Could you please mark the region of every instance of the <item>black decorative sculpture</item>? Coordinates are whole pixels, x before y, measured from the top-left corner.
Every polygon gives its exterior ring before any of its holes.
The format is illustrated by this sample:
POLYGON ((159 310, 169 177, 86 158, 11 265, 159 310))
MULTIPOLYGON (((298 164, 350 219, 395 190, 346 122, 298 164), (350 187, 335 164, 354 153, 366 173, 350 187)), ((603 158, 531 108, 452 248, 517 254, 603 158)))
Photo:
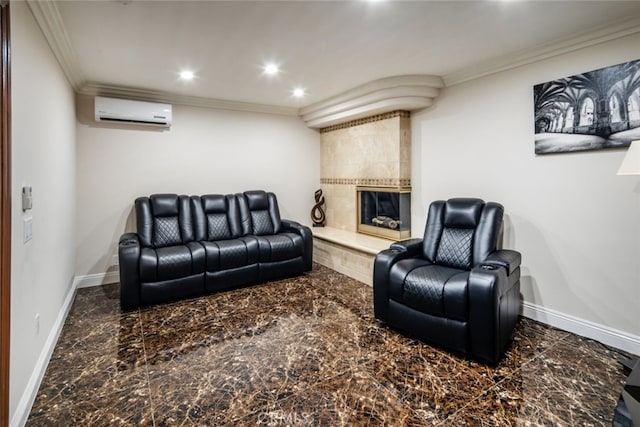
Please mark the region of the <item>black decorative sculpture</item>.
POLYGON ((320 189, 315 191, 315 203, 311 211, 311 218, 313 222, 313 227, 324 227, 326 218, 325 213, 322 208, 322 205, 324 205, 325 201, 322 190, 320 189))

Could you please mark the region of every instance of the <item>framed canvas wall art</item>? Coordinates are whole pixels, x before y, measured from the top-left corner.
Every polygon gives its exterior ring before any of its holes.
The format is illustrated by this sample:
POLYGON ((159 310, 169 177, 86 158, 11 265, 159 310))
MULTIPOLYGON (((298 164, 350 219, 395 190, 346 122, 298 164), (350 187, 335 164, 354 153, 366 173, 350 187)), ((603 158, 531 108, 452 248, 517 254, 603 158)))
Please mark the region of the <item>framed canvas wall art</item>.
POLYGON ((640 139, 640 60, 637 60, 539 84, 534 86, 535 136, 535 154, 557 153, 625 147, 629 147, 630 141, 640 139))

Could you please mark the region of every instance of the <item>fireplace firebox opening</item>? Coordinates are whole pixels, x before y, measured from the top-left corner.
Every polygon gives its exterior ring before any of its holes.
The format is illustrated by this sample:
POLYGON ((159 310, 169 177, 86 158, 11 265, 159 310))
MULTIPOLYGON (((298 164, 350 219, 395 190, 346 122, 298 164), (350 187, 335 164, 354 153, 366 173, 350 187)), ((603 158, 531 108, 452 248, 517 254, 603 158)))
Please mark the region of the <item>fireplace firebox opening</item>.
POLYGON ((411 188, 385 187, 362 187, 357 187, 357 232, 395 240, 401 240, 409 238, 411 234, 411 188))

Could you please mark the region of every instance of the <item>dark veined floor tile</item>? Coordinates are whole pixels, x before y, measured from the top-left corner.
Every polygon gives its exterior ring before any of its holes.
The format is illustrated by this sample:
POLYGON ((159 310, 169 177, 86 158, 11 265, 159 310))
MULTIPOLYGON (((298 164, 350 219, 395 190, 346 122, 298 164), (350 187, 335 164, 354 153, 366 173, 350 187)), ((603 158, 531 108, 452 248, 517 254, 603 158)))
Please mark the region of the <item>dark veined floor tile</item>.
POLYGON ((357 425, 448 426, 609 425, 625 376, 617 361, 627 355, 591 341, 522 317, 503 359, 493 367, 414 339, 374 319, 372 288, 315 263, 312 270, 298 277, 231 289, 191 299, 122 312, 119 307, 118 284, 79 290, 43 380, 28 421, 29 426, 68 425, 154 425, 159 426, 204 425, 319 425, 346 426, 357 425))

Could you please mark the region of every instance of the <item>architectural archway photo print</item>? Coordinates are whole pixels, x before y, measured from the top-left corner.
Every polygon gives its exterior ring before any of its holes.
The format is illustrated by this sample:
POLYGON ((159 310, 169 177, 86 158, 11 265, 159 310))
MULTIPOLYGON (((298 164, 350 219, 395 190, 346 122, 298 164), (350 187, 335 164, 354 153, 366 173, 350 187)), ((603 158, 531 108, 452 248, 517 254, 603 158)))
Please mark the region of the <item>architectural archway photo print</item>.
POLYGON ((535 136, 535 154, 544 154, 628 147, 631 141, 640 139, 640 60, 633 61, 539 84, 534 86, 535 136))

